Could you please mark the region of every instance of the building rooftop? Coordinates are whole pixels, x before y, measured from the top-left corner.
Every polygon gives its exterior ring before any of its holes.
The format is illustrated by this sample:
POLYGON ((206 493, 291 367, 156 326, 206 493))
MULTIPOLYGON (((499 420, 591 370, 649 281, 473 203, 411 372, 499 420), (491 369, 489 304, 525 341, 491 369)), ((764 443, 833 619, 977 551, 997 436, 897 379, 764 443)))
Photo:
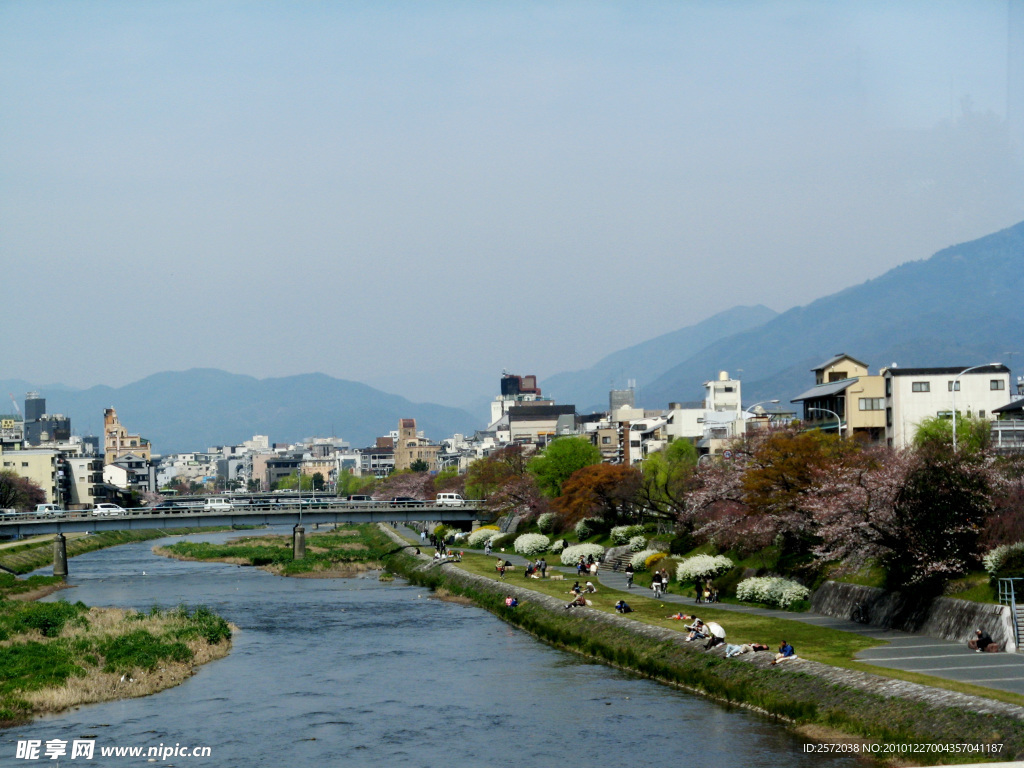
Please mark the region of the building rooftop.
MULTIPOLYGON (((973 366, 955 366, 953 367, 919 368, 886 368, 885 372, 893 376, 907 376, 914 375, 918 376, 931 375, 959 375, 973 366)), ((1010 369, 1003 365, 984 365, 976 368, 970 373, 977 374, 1009 373, 1010 369)))
POLYGON ((843 391, 848 387, 860 380, 855 377, 837 381, 825 383, 816 386, 806 391, 796 398, 794 398, 789 402, 800 402, 806 400, 831 396, 843 391))

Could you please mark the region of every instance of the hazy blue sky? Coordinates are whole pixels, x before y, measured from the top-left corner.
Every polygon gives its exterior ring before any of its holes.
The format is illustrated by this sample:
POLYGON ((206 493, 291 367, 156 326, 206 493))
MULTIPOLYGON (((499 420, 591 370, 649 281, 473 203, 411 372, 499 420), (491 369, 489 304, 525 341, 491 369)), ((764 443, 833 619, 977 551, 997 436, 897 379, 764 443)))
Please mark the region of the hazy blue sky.
POLYGON ((543 376, 588 365, 608 352, 686 325, 737 304, 762 303, 781 311, 1024 219, 1021 165, 1006 127, 1008 2, 462 2, 42 2, 0 2, 0 244, 3 292, 0 377, 77 385, 121 385, 158 371, 203 366, 263 377, 315 371, 370 383, 415 399, 459 402, 441 391, 444 375, 496 388, 501 368, 543 376))

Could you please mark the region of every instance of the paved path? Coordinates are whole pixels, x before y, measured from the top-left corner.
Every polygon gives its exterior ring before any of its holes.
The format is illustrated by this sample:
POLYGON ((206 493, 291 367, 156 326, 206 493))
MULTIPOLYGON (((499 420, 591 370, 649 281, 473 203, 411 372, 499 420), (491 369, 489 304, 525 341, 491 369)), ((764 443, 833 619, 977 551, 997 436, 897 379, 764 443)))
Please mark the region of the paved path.
MULTIPOLYGON (((888 643, 859 653, 854 657, 860 661, 877 666, 925 674, 945 679, 987 687, 1024 695, 1024 654, 989 654, 970 651, 964 644, 939 638, 887 629, 808 612, 798 613, 727 603, 715 603, 712 608, 803 622, 871 637, 888 643)), ((627 590, 625 573, 602 569, 597 573, 600 584, 607 588, 645 596, 652 596, 650 588, 637 586, 627 590)), ((686 607, 691 614, 701 608, 692 598, 668 593, 662 595, 661 600, 686 607)), ((494 558, 500 556, 520 567, 526 563, 526 558, 509 552, 495 553, 494 558)), ((399 526, 400 535, 419 541, 418 533, 405 526, 399 526)), ((556 565, 548 568, 575 576, 576 568, 556 565)), ((482 550, 462 549, 475 554, 483 554, 482 550)))

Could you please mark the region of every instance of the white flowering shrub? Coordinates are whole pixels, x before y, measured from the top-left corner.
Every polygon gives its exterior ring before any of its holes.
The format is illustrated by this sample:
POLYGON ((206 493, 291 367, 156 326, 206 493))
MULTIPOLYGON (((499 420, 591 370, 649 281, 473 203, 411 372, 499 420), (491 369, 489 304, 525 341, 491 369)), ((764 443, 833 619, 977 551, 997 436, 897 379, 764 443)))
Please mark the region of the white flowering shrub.
POLYGON ((1019 543, 998 546, 986 553, 982 559, 983 567, 990 577, 995 577, 997 573, 1002 567, 1010 556, 1024 552, 1024 542, 1017 542, 1019 543))
POLYGON ((514 551, 519 554, 528 557, 541 554, 547 550, 550 543, 548 537, 541 534, 526 533, 517 537, 514 542, 513 547, 514 551))
POLYGON ((554 527, 555 518, 556 518, 555 514, 548 512, 540 515, 537 519, 537 528, 543 533, 551 533, 554 527))
POLYGON ((585 559, 592 554, 595 560, 599 560, 605 551, 603 546, 595 544, 579 544, 567 547, 561 552, 560 559, 561 563, 568 566, 575 565, 581 556, 585 559))
POLYGON ((467 545, 471 548, 482 548, 486 542, 500 535, 500 531, 492 528, 479 528, 467 537, 467 545))
POLYGON ((795 602, 808 599, 809 589, 794 581, 779 577, 753 577, 744 580, 737 585, 736 596, 742 601, 755 602, 772 605, 782 608, 788 608, 795 602))
POLYGON ((628 539, 628 543, 632 552, 639 552, 645 549, 647 545, 647 538, 641 534, 628 539))
POLYGON ((630 562, 635 572, 636 571, 644 571, 646 568, 646 561, 649 556, 660 553, 662 551, 655 549, 645 549, 638 552, 632 556, 630 562))
POLYGON ((583 540, 595 534, 601 522, 600 518, 587 517, 576 523, 574 531, 579 540, 583 540))
POLYGON ((712 579, 722 575, 734 567, 733 561, 726 556, 722 555, 713 556, 705 554, 700 554, 687 558, 677 565, 677 579, 681 582, 694 582, 706 579, 712 579))
POLYGON ((551 553, 556 554, 560 553, 566 545, 566 541, 564 538, 560 538, 550 545, 549 549, 551 553))
POLYGON ((611 529, 610 534, 613 542, 617 545, 624 545, 631 542, 631 539, 644 533, 643 525, 626 525, 624 526, 616 526, 611 529))

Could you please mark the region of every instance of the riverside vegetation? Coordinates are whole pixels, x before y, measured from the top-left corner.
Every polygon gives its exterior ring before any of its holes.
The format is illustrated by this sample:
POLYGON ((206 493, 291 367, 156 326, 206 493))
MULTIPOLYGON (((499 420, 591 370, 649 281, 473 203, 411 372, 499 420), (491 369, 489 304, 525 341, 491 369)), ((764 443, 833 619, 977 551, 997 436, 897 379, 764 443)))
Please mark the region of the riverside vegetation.
POLYGON ((182 541, 167 547, 155 548, 156 554, 183 560, 214 561, 259 567, 281 576, 329 578, 351 576, 364 571, 383 568, 382 561, 386 553, 395 549, 394 543, 374 524, 338 527, 327 531, 306 534, 306 556, 300 560, 293 559, 292 540, 290 536, 272 535, 240 537, 222 544, 182 541))
POLYGON ((63 601, 49 603, 27 602, 8 598, 37 585, 32 582, 45 576, 21 581, 8 574, 0 583, 0 728, 29 720, 33 716, 61 711, 81 704, 146 695, 176 685, 194 673, 194 667, 228 654, 232 630, 226 621, 204 607, 189 609, 183 606, 167 611, 156 608, 146 614, 113 608, 99 608, 63 601))
MULTIPOLYGON (((147 695, 177 685, 192 675, 198 666, 228 654, 231 646, 232 627, 222 618, 204 607, 153 608, 148 614, 114 608, 89 607, 80 602, 33 603, 39 597, 66 586, 61 577, 34 575, 21 580, 11 573, 0 574, 0 727, 7 727, 30 720, 34 716, 58 712, 84 704, 147 695)), ((0 565, 22 574, 52 563, 52 539, 29 541, 0 551, 0 565)), ((136 531, 114 531, 67 539, 68 557, 122 544, 168 536, 168 531, 144 530, 136 531)), ((170 535, 214 531, 208 529, 175 529, 170 535)))
MULTIPOLYGON (((212 533, 234 529, 227 527, 152 529, 136 530, 110 531, 80 536, 70 535, 67 540, 66 550, 68 558, 109 547, 129 543, 197 533, 212 533)), ((0 565, 9 570, 19 574, 23 574, 45 567, 53 562, 52 538, 30 541, 0 550, 0 565)))

